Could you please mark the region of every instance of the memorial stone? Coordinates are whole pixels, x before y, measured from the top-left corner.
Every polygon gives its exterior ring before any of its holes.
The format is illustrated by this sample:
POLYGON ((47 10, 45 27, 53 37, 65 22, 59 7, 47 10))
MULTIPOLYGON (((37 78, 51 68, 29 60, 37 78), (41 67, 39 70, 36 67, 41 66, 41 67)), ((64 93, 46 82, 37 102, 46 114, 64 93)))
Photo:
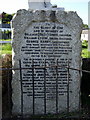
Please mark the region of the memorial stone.
MULTIPOLYGON (((58 65, 63 65, 67 66, 67 61, 69 61, 69 63, 70 67, 75 68, 81 68, 81 45, 80 36, 82 28, 82 21, 76 12, 71 12, 73 11, 68 12, 59 10, 35 10, 28 11, 23 9, 18 11, 17 11, 16 15, 12 21, 13 35, 13 43, 12 41, 13 49, 13 67, 15 68, 19 68, 19 60, 21 60, 22 69, 23 68, 32 68, 32 59, 35 67, 44 66, 45 64, 45 59, 46 61, 46 66, 56 65, 57 60, 58 58, 58 65)), ((26 69, 22 70, 22 75, 23 97, 23 111, 24 115, 28 115, 33 114, 33 92, 32 69, 26 69)), ((56 68, 47 68, 46 71, 46 113, 56 113, 56 79, 57 77, 56 68)), ((44 70, 39 68, 34 70, 35 100, 35 114, 44 114, 44 70)), ((69 78, 69 111, 75 111, 79 109, 79 97, 80 83, 79 72, 74 71, 70 69, 69 78)), ((67 69, 63 68, 58 68, 58 112, 63 112, 67 111, 67 92, 68 74, 67 69)), ((12 113, 15 115, 21 114, 21 94, 20 75, 19 71, 14 70, 16 71, 13 71, 12 90, 13 90, 12 96, 12 100, 13 104, 12 113)))

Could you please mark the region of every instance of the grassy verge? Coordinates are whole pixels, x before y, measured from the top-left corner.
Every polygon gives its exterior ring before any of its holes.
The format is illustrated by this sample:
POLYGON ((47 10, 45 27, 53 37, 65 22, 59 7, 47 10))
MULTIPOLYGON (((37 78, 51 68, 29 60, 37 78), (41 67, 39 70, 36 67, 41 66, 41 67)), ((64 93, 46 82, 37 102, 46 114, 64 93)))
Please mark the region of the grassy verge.
POLYGON ((0 41, 11 41, 13 39, 0 39, 0 41))
POLYGON ((83 48, 82 51, 82 58, 90 58, 90 51, 89 53, 87 48, 83 48))
POLYGON ((0 44, 0 54, 12 54, 12 47, 10 43, 6 43, 4 44, 0 44))
POLYGON ((11 56, 12 52, 13 51, 0 51, 0 54, 10 54, 11 56))
POLYGON ((90 52, 88 52, 88 41, 84 40, 82 43, 82 56, 81 54, 82 58, 90 58, 90 52))

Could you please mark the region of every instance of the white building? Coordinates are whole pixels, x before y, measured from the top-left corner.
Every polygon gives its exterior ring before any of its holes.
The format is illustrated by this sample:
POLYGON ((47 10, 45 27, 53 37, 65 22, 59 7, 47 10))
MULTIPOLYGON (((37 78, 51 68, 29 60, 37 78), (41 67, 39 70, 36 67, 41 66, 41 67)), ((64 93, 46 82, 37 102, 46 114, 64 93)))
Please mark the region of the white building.
POLYGON ((88 30, 82 30, 81 39, 81 41, 85 41, 84 40, 88 41, 88 30))
POLYGON ((84 40, 88 41, 88 51, 90 51, 90 30, 82 30, 81 39, 81 41, 85 41, 84 40))

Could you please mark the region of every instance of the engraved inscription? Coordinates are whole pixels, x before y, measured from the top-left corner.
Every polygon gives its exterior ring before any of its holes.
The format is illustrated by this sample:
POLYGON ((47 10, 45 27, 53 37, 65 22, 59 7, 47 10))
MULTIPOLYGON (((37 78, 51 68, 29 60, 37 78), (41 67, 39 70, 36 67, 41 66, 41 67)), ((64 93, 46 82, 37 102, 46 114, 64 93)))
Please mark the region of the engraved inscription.
MULTIPOLYGON (((65 26, 56 23, 44 22, 46 23, 41 22, 39 23, 33 23, 31 27, 26 30, 23 35, 24 44, 21 47, 21 51, 23 56, 27 56, 26 58, 24 57, 22 61, 23 67, 28 68, 32 67, 32 59, 34 59, 34 66, 44 66, 44 61, 46 58, 46 65, 50 66, 51 65, 56 64, 55 62, 57 58, 59 61, 58 65, 62 65, 66 66, 67 64, 67 60, 69 59, 70 64, 72 60, 71 56, 68 55, 71 53, 72 53, 72 47, 70 44, 72 40, 72 35, 71 35, 69 30, 67 31, 65 31, 65 26), (69 58, 66 57, 69 56, 69 58)), ((50 99, 55 98, 56 94, 56 69, 54 68, 47 68, 46 73, 46 94, 47 100, 50 99)), ((35 87, 35 98, 44 98, 44 70, 42 69, 35 69, 34 73, 35 87)), ((62 96, 67 93, 67 70, 63 68, 58 68, 58 73, 59 71, 58 78, 58 93, 61 97, 62 96)), ((31 91, 33 90, 32 85, 32 69, 28 70, 24 70, 23 73, 23 85, 24 91, 22 92, 28 96, 32 96, 33 92, 31 91)), ((70 83, 71 85, 72 80, 70 75, 69 75, 70 83)), ((70 92, 72 92, 71 90, 70 92)))

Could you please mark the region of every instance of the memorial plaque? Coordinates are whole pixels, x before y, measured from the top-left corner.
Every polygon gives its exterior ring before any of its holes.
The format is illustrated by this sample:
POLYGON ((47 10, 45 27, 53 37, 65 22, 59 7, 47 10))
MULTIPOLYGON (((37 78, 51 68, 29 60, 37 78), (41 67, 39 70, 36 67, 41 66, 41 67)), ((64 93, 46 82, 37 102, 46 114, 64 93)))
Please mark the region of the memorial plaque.
MULTIPOLYGON (((16 15, 12 22, 13 32, 13 66, 17 68, 18 66, 19 68, 19 60, 21 60, 21 64, 23 68, 32 68, 32 64, 34 64, 34 67, 38 67, 38 69, 34 69, 34 76, 33 74, 34 80, 35 110, 35 114, 44 114, 44 94, 44 81, 46 77, 46 113, 56 113, 56 86, 57 72, 55 67, 51 67, 46 69, 46 75, 45 77, 45 72, 43 68, 39 68, 39 66, 45 66, 45 60, 46 62, 46 66, 52 66, 57 64, 57 58, 58 60, 58 65, 61 66, 67 66, 69 60, 69 63, 70 67, 77 68, 81 68, 81 56, 80 58, 81 50, 81 45, 80 36, 82 28, 82 21, 75 12, 68 12, 68 13, 64 11, 40 10, 33 11, 19 10, 16 15)), ((33 88, 32 69, 26 69, 22 70, 22 75, 23 97, 23 113, 26 115, 33 114, 33 88)), ((67 110, 67 94, 68 72, 66 68, 62 67, 58 67, 58 112, 66 112, 67 110)), ((69 74, 69 110, 71 111, 75 111, 79 109, 79 97, 80 83, 79 72, 70 69, 69 74)), ((12 89, 13 89, 12 97, 13 107, 12 113, 16 115, 21 113, 21 94, 20 77, 20 73, 17 71, 13 71, 12 89)))

